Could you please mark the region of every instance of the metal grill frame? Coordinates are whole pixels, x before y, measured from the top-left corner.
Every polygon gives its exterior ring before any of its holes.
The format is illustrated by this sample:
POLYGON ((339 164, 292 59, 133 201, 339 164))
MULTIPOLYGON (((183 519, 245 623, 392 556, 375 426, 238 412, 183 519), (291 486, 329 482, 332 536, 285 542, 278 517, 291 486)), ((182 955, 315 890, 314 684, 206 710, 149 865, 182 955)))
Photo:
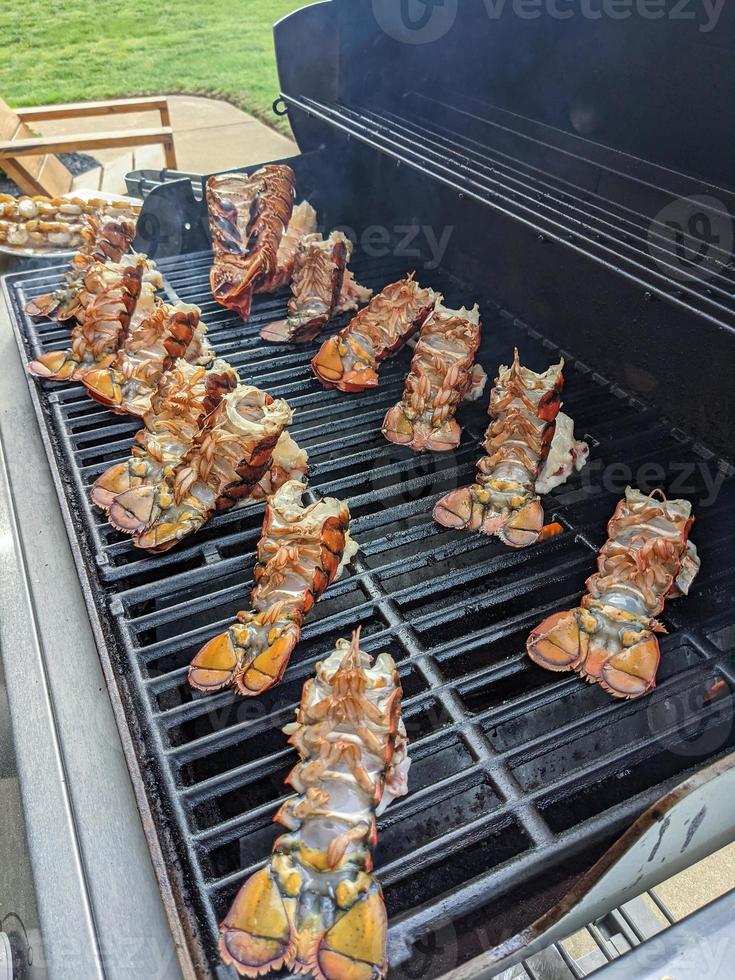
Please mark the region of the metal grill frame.
MULTIPOLYGON (((325 600, 342 599, 355 587, 365 600, 325 618, 317 615, 304 633, 322 656, 326 651, 319 637, 330 628, 344 633, 367 613, 382 620, 385 629, 366 634, 365 648, 373 652, 389 641, 403 651, 399 666, 403 675, 421 678, 417 691, 406 698, 407 718, 433 703, 437 728, 413 743, 421 759, 430 746, 452 738, 464 745, 473 760, 442 782, 422 787, 384 815, 381 830, 419 811, 436 794, 489 785, 496 800, 491 810, 412 851, 413 874, 465 849, 468 841, 481 841, 488 826, 500 834, 511 824, 527 841, 519 853, 456 888, 451 899, 452 914, 459 917, 494 895, 570 858, 620 832, 668 787, 681 779, 682 770, 587 821, 582 835, 577 824, 555 833, 539 805, 552 793, 591 777, 585 769, 531 792, 522 788, 511 765, 520 755, 559 736, 574 738, 591 719, 570 717, 561 732, 547 732, 513 750, 497 751, 486 727, 580 690, 578 678, 543 675, 539 687, 478 712, 467 709, 472 692, 515 675, 522 654, 447 679, 443 668, 469 638, 461 635, 438 652, 422 639, 422 631, 440 621, 445 608, 416 618, 403 612, 412 595, 431 594, 425 583, 395 589, 385 588, 386 565, 373 567, 370 557, 388 550, 388 543, 376 538, 357 558, 347 579, 333 586, 325 600)), ((79 386, 38 385, 29 378, 32 398, 97 642, 161 888, 175 937, 185 942, 182 964, 189 975, 229 975, 212 958, 216 925, 213 897, 231 893, 259 862, 208 882, 198 856, 267 822, 278 801, 273 800, 202 830, 192 830, 194 806, 232 777, 225 771, 191 787, 176 782, 174 765, 186 765, 187 748, 165 742, 174 727, 234 698, 228 693, 156 711, 155 698, 183 680, 184 666, 157 677, 147 674, 149 663, 161 655, 160 646, 146 651, 130 642, 129 606, 148 586, 129 586, 125 605, 115 593, 119 585, 142 570, 111 566, 96 528, 100 523, 86 499, 83 480, 63 414, 79 386)), ((602 542, 599 524, 610 516, 612 506, 578 524, 560 500, 576 486, 572 484, 547 498, 547 514, 560 520, 568 533, 525 552, 512 552, 471 536, 456 536, 402 564, 404 572, 426 568, 429 553, 438 564, 482 550, 490 553, 478 566, 487 574, 502 575, 545 554, 580 585, 593 568, 595 551, 602 542)), ((384 368, 380 391, 355 398, 312 388, 302 395, 303 381, 289 382, 290 366, 270 373, 269 391, 290 398, 298 412, 303 403, 324 407, 375 408, 367 417, 377 428, 383 411, 399 395, 407 354, 384 368)), ((675 634, 663 643, 669 654, 689 644, 700 664, 663 678, 662 688, 682 692, 696 674, 711 671, 735 685, 726 654, 688 617, 685 599, 665 615, 675 634)), ((558 357, 558 348, 485 298, 483 362, 492 376, 494 365, 487 353, 516 340, 533 352, 532 366, 540 367, 558 357)), ((651 423, 651 411, 566 354, 568 366, 565 397, 571 415, 584 400, 641 413, 658 433, 669 431, 664 423, 651 423)), ((33 294, 47 289, 64 267, 7 276, 3 286, 24 361, 40 336, 21 309, 28 286, 33 294)), ((391 958, 401 962, 409 953, 411 942, 435 922, 431 902, 408 910, 391 924, 391 958)), ((208 253, 161 261, 171 301, 193 274, 200 303, 207 294, 208 253)), ((437 471, 464 481, 472 472, 484 426, 484 401, 477 409, 461 412, 466 422, 458 476, 452 468, 437 471)), ((212 568, 213 576, 244 563, 241 555, 223 558, 204 534, 183 547, 198 554, 197 568, 176 573, 187 581, 212 568)), ((403 450, 385 474, 373 467, 373 479, 393 478, 406 494, 427 484, 421 474, 405 481, 403 475, 422 463, 403 450)), ((523 615, 503 619, 470 644, 491 643, 534 624, 544 612, 536 607, 523 615)), ((277 315, 284 297, 258 299, 252 320, 233 342, 251 352, 261 319, 277 315)), ((341 497, 354 477, 326 479, 320 462, 311 485, 341 497)), ((244 737, 249 728, 276 728, 291 718, 291 703, 256 723, 234 726, 244 737)), ((387 889, 406 876, 404 859, 378 864, 378 873, 387 889)), ((594 711, 594 718, 634 716, 640 708, 611 701, 594 711)), ((430 511, 432 497, 420 496, 397 509, 404 518, 430 511)), ((298 650, 288 675, 300 681, 312 672, 315 657, 301 658, 298 650)), ((472 581, 477 564, 445 575, 447 585, 460 589, 472 581)), ((264 760, 244 764, 252 772, 290 759, 285 745, 264 760)), ((138 425, 97 408, 117 434, 132 433, 138 425)), ((213 339, 222 356, 228 357, 227 343, 218 344, 217 335, 237 322, 219 311, 213 339)), ((162 570, 177 563, 183 548, 166 556, 141 561, 162 570)), ((392 281, 399 270, 374 266, 370 285, 392 281)), ((402 548, 420 541, 426 525, 403 528, 402 548)), ((212 524, 225 532, 243 516, 239 510, 217 518, 212 524)), ((381 525, 369 515, 353 524, 356 538, 381 525)), ((702 459, 713 459, 676 432, 673 442, 702 459)), ((233 744, 233 734, 214 731, 205 739, 210 746, 233 744)), ((252 508, 253 519, 245 537, 255 542, 262 508, 252 508)), ((646 757, 647 739, 626 747, 634 757, 646 757)), ((434 272, 434 283, 459 293, 457 284, 434 272)), ((574 599, 572 594, 553 598, 546 612, 574 599)), ((351 437, 337 438, 335 452, 343 456, 351 437)), ((487 591, 500 603, 504 588, 487 591)), ((368 448, 352 464, 370 459, 368 448)), ((199 628, 203 636, 214 632, 210 624, 199 628)), ((198 608, 210 599, 206 594, 193 603, 198 608)), ((157 629, 155 610, 148 626, 157 629)), ((277 362, 283 349, 271 348, 277 362)), ((127 540, 117 550, 133 549, 127 540)), ((365 270, 356 262, 358 280, 365 270)), ((181 299, 197 301, 189 291, 181 299)), ((251 548, 244 555, 250 569, 251 548)))

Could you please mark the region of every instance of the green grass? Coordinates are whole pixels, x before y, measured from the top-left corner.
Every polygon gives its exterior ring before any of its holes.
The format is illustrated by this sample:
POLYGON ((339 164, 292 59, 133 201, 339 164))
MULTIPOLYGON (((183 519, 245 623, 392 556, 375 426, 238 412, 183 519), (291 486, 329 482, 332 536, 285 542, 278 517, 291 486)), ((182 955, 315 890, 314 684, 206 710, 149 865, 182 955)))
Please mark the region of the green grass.
POLYGON ((194 3, 181 0, 128 0, 103 4, 96 0, 68 0, 63 5, 56 0, 3 0, 2 55, 0 59, 0 96, 12 106, 34 105, 162 93, 202 94, 227 99, 286 133, 288 124, 271 113, 271 104, 278 92, 272 30, 274 21, 306 4, 309 0, 207 0, 194 3))

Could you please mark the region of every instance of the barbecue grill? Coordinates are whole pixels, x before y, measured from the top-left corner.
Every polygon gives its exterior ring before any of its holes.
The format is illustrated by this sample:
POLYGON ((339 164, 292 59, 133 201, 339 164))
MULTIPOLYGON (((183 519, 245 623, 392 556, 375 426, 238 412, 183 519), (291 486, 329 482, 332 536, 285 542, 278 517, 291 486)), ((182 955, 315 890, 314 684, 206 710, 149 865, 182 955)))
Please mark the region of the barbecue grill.
MULTIPOLYGON (((486 538, 446 531, 431 521, 432 504, 447 490, 471 481, 486 421, 486 398, 461 410, 465 433, 457 452, 418 457, 383 440, 379 423, 401 392, 409 357, 406 352, 383 365, 379 390, 351 396, 320 388, 308 368, 315 348, 264 345, 257 334, 264 323, 284 316, 287 293, 256 297, 248 324, 214 304, 208 287, 211 262, 202 175, 130 174, 128 185, 146 196, 136 245, 157 258, 169 298, 199 305, 214 348, 249 382, 287 399, 295 411, 293 435, 309 452, 311 489, 349 500, 359 556, 313 611, 283 683, 252 703, 225 691, 203 699, 186 685, 186 667, 195 651, 246 606, 263 506, 247 506, 216 516, 203 531, 161 557, 138 552, 88 503, 89 486, 106 467, 126 455, 138 423, 102 410, 78 386, 30 382, 30 389, 183 974, 231 977, 217 956, 217 925, 244 879, 265 862, 278 829, 270 821, 286 795, 282 780, 295 759, 279 729, 291 719, 304 681, 336 640, 360 624, 365 651, 389 650, 400 667, 412 764, 409 794, 380 817, 376 869, 387 899, 392 976, 488 975, 732 840, 735 821, 719 802, 733 774, 733 567, 732 370, 735 278, 726 234, 734 196, 727 188, 727 33, 732 11, 688 48, 685 25, 671 21, 531 21, 512 15, 492 19, 481 2, 463 5, 443 35, 416 44, 417 24, 386 18, 393 4, 332 0, 303 9, 275 26, 282 94, 276 110, 287 111, 302 154, 292 159, 299 196, 315 205, 322 230, 341 226, 357 240, 351 267, 359 281, 378 290, 413 269, 421 283, 442 291, 448 306, 482 304, 483 340, 479 359, 491 375, 519 346, 524 363, 537 371, 565 357, 564 407, 592 448, 590 465, 547 497, 545 511, 564 533, 518 552, 486 538), (667 604, 658 687, 647 699, 622 703, 572 677, 539 670, 524 656, 526 634, 549 612, 575 605, 605 537, 605 525, 627 483, 692 499, 702 568, 689 597, 667 604), (640 93, 637 65, 649 58, 667 98, 640 93), (659 55, 670 42, 691 56, 683 65, 659 55), (722 152, 705 152, 695 133, 708 132, 722 152)), ((63 344, 69 328, 25 316, 24 302, 56 286, 64 266, 57 265, 6 276, 4 290, 23 363, 63 344)))

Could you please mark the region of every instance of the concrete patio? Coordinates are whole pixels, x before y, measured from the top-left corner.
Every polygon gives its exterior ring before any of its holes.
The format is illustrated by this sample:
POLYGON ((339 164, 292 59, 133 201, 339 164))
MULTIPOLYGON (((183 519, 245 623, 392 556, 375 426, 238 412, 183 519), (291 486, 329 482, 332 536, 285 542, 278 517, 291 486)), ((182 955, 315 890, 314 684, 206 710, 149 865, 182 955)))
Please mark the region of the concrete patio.
MULTIPOLYGON (((245 112, 225 101, 197 96, 171 95, 169 102, 178 169, 192 172, 211 172, 289 156, 298 151, 294 142, 245 112)), ((125 193, 124 173, 133 167, 137 169, 160 169, 164 166, 163 149, 159 146, 135 148, 132 155, 117 149, 95 151, 95 157, 105 165, 105 190, 120 193, 125 193)), ((59 135, 103 131, 111 128, 109 120, 103 116, 76 119, 50 120, 42 124, 43 135, 59 135)), ((133 129, 159 125, 158 113, 137 112, 129 115, 115 115, 113 129, 133 129)), ((99 173, 93 170, 89 177, 89 186, 96 189, 99 173)), ((80 177, 81 187, 87 186, 80 177)))

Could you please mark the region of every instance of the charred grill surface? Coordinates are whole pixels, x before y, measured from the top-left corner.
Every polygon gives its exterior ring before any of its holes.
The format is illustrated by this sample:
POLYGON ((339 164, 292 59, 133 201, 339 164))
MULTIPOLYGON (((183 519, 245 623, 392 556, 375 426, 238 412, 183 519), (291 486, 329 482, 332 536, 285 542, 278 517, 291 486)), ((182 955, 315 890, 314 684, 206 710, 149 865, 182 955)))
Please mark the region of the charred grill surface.
MULTIPOLYGON (((209 291, 210 252, 160 261, 170 300, 200 305, 213 347, 239 371, 242 381, 287 399, 294 412, 292 435, 310 454, 310 485, 316 494, 348 499, 360 555, 312 612, 282 685, 246 705, 228 690, 205 698, 188 688, 187 669, 191 657, 247 604, 264 505, 217 514, 201 532, 165 555, 148 556, 111 528, 89 500, 89 488, 107 467, 126 458, 140 420, 115 415, 90 399, 79 384, 30 383, 102 657, 110 666, 111 694, 125 712, 125 749, 142 763, 138 792, 147 794, 155 818, 147 833, 160 849, 176 901, 170 913, 182 917, 201 975, 232 976, 218 963, 217 927, 242 883, 266 861, 278 831, 271 821, 287 794, 281 781, 296 760, 279 729, 292 718, 304 681, 339 639, 359 624, 365 652, 389 651, 399 667, 413 764, 409 793, 380 818, 376 865, 390 917, 389 948, 395 964, 409 954, 410 943, 433 926, 437 898, 448 895, 457 945, 452 963, 437 958, 422 976, 453 965, 474 951, 463 940, 466 916, 483 913, 491 941, 526 923, 525 894, 540 891, 539 877, 560 882, 582 872, 639 813, 685 773, 732 748, 733 670, 728 655, 735 630, 731 471, 648 408, 621 393, 566 351, 561 351, 483 298, 483 339, 478 358, 491 377, 518 345, 524 363, 536 371, 565 356, 564 407, 592 448, 589 466, 543 500, 547 517, 563 525, 563 534, 515 552, 496 540, 443 529, 431 520, 435 502, 451 489, 471 483, 486 421, 486 399, 459 407, 462 441, 454 452, 420 456, 386 442, 380 431, 385 412, 400 398, 412 353, 406 350, 382 365, 379 389, 352 395, 322 388, 309 369, 319 342, 295 348, 262 344, 258 330, 286 313, 287 292, 255 298, 250 323, 216 305, 209 291), (661 661, 656 691, 640 701, 621 704, 574 676, 544 672, 524 655, 528 631, 552 612, 577 605, 606 534, 606 523, 627 482, 691 500, 698 519, 692 534, 703 564, 689 596, 666 603, 661 661)), ((8 277, 6 288, 24 362, 65 344, 69 326, 24 316, 25 301, 54 289, 64 268, 57 267, 8 277)), ((394 259, 352 261, 356 279, 378 291, 411 270, 394 259)), ((441 273, 417 270, 418 281, 443 293, 451 308, 476 297, 478 284, 460 288, 441 273)), ((345 325, 344 319, 328 324, 327 334, 345 325)))

